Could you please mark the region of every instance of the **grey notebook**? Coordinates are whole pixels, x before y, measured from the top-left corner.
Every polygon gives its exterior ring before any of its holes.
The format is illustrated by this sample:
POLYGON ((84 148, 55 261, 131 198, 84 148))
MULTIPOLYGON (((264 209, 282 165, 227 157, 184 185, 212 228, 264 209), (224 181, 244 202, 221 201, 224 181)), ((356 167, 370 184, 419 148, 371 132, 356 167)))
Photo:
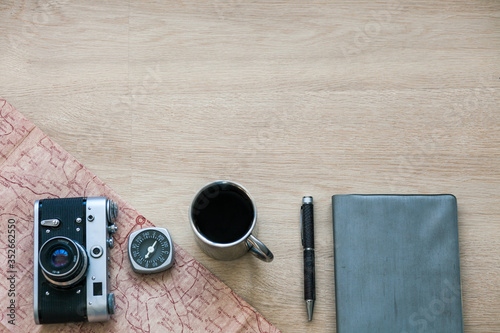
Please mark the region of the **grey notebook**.
POLYGON ((407 333, 413 332, 440 333, 463 333, 463 325, 460 278, 457 209, 456 197, 449 195, 333 195, 333 209, 335 277, 337 328, 338 333, 382 332, 407 333))

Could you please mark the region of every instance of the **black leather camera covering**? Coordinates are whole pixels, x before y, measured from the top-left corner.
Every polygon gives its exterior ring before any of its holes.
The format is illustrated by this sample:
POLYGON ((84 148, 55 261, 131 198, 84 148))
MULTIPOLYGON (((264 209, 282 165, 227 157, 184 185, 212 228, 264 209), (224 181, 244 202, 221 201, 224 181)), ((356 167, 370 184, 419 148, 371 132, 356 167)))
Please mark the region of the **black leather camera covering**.
MULTIPOLYGON (((86 242, 86 202, 85 198, 69 198, 65 199, 50 199, 40 200, 39 207, 39 236, 39 248, 48 240, 58 236, 64 236, 80 244, 85 248, 86 242), (56 229, 52 227, 48 228, 40 225, 40 221, 46 219, 59 219, 61 223, 56 229), (82 218, 82 223, 76 223, 76 218, 82 218), (81 228, 79 232, 75 231, 77 227, 81 228), (46 233, 46 229, 50 229, 50 233, 46 233)), ((38 281, 38 313, 40 324, 87 321, 86 293, 86 278, 83 279, 75 285, 67 288, 55 287, 47 281, 39 268, 38 281), (79 294, 76 290, 80 290, 79 294), (48 291, 49 295, 45 295, 48 291)))

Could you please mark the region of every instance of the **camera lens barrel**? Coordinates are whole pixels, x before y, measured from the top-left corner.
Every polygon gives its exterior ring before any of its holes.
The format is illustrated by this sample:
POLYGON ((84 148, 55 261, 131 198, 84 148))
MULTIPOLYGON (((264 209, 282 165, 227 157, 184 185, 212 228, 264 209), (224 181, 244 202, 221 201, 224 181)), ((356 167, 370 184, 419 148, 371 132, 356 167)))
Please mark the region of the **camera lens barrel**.
POLYGON ((39 260, 41 269, 43 274, 48 281, 55 286, 60 287, 69 287, 82 280, 87 270, 89 260, 86 252, 81 245, 66 237, 61 236, 52 238, 43 244, 39 252, 39 260))

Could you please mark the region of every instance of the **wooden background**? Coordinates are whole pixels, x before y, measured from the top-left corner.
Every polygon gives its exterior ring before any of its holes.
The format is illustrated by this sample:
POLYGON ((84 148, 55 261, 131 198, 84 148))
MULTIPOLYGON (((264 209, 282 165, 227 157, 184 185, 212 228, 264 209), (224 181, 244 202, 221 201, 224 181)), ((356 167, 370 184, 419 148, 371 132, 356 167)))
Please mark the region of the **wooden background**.
POLYGON ((155 224, 169 228, 174 239, 284 332, 335 332, 335 316, 331 195, 349 193, 452 193, 458 197, 464 321, 467 332, 500 332, 500 93, 500 1, 421 1, 417 2, 347 1, 302 2, 298 1, 77 1, 71 0, 1 1, 0 6, 0 94, 95 173, 155 224), (276 259, 268 265, 248 255, 234 262, 216 262, 202 253, 195 243, 188 221, 188 207, 197 189, 213 179, 231 179, 245 185, 257 201, 259 236, 273 251, 276 259), (312 195, 315 201, 317 299, 313 322, 307 323, 303 297, 302 252, 300 244, 299 211, 302 195, 312 195))

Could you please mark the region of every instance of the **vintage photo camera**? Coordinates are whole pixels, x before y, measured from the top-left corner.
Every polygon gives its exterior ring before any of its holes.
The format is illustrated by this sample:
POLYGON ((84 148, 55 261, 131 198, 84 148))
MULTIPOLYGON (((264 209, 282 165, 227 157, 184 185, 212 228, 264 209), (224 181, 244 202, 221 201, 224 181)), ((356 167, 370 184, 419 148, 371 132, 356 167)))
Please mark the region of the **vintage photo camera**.
POLYGON ((113 247, 112 235, 118 228, 114 225, 118 212, 118 207, 114 202, 104 197, 78 197, 80 198, 48 199, 36 201, 34 205, 34 317, 37 324, 89 321, 107 321, 115 308, 114 296, 110 291, 110 276, 108 272, 109 248, 113 247))

